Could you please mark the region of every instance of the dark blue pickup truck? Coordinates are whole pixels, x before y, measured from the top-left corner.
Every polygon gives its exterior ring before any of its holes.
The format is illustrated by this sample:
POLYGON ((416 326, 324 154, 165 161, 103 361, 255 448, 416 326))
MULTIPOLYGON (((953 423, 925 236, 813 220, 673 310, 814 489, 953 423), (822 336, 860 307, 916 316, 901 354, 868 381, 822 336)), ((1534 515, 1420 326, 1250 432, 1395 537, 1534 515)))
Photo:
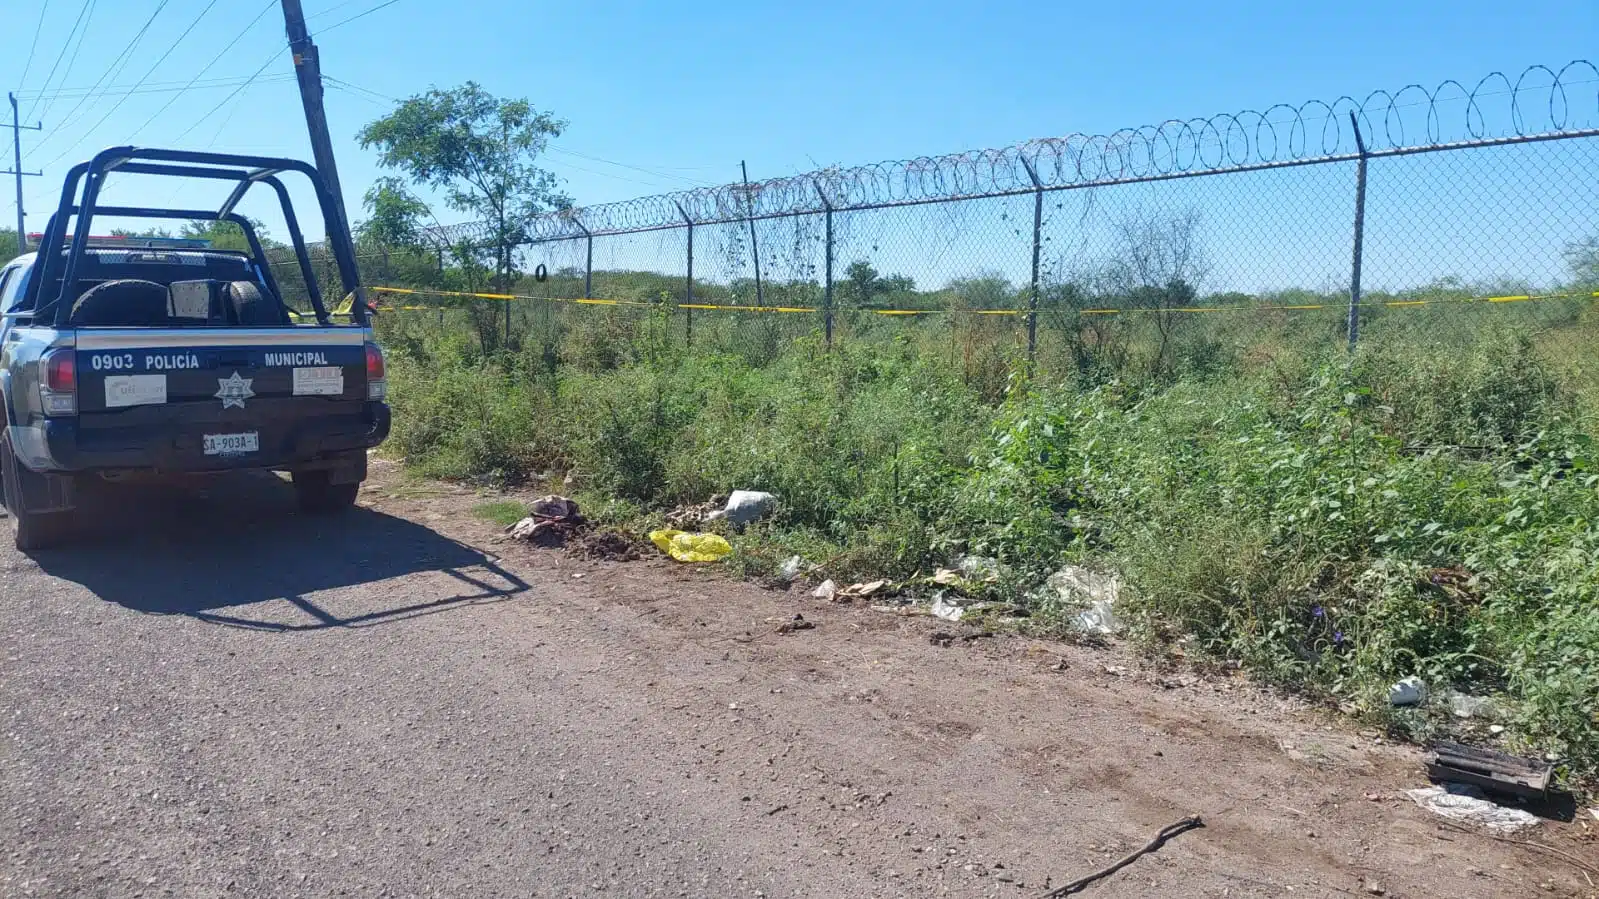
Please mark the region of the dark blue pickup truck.
POLYGON ((366 451, 386 438, 390 424, 383 355, 375 343, 348 229, 316 169, 296 160, 126 147, 108 149, 71 170, 37 250, 0 267, 0 386, 6 418, 0 438, 0 482, 20 550, 40 549, 72 535, 76 497, 89 480, 263 469, 289 472, 301 507, 308 511, 333 511, 352 506, 366 471, 366 451), (250 250, 237 252, 151 241, 147 246, 95 246, 90 229, 95 217, 229 221, 242 228, 250 250), (112 174, 144 174, 231 181, 236 185, 219 211, 98 205, 100 190, 112 174), (287 306, 251 222, 233 210, 256 184, 276 191, 315 321, 304 321, 287 306), (347 323, 334 323, 325 304, 281 174, 308 177, 322 209, 339 278, 353 297, 347 323))

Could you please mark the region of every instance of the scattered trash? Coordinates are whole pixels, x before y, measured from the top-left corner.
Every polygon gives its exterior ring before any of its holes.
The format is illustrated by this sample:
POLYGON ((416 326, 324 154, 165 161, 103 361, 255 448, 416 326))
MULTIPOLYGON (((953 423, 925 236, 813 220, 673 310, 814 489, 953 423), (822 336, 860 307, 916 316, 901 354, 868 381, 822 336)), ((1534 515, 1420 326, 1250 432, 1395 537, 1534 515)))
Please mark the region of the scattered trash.
POLYGON ((958 586, 965 582, 965 579, 960 572, 953 569, 943 568, 939 568, 935 572, 931 579, 932 583, 938 584, 944 586, 958 586))
POLYGON ((734 490, 729 497, 722 515, 716 517, 724 517, 736 527, 742 527, 769 514, 775 506, 778 497, 769 493, 757 491, 734 490))
POLYGON ((887 586, 888 580, 877 580, 870 582, 853 584, 840 590, 832 597, 835 601, 846 602, 857 598, 862 599, 869 598, 887 586))
POLYGON ((1099 600, 1092 603, 1089 608, 1077 615, 1077 626, 1085 632, 1107 636, 1113 635, 1122 629, 1121 622, 1115 614, 1110 602, 1105 600, 1099 600))
POLYGON ((535 500, 529 507, 530 514, 506 528, 506 532, 514 539, 527 541, 543 547, 556 547, 564 545, 567 539, 585 526, 586 522, 580 513, 576 503, 567 498, 552 494, 535 500))
POLYGON ((1103 666, 1106 673, 1119 677, 1127 675, 1129 670, 1126 666, 1120 665, 1106 665, 1103 666))
POLYGON ((970 581, 989 583, 997 582, 1001 575, 1000 566, 998 560, 990 557, 974 556, 964 556, 957 561, 956 567, 961 575, 970 581))
POLYGON ((960 605, 950 602, 946 599, 942 592, 935 596, 930 610, 933 615, 942 619, 954 622, 960 621, 964 615, 966 610, 960 605))
POLYGON ((1588 808, 1588 810, 1591 816, 1597 820, 1599 820, 1599 807, 1588 808))
POLYGON ((778 569, 779 578, 787 583, 797 580, 805 567, 805 563, 802 557, 798 555, 794 555, 785 561, 778 569))
POLYGON ((679 562, 696 563, 719 561, 732 552, 732 548, 724 538, 716 534, 694 533, 668 529, 649 532, 649 539, 660 550, 679 562))
POLYGON ((815 598, 830 601, 834 600, 838 592, 838 588, 835 582, 831 579, 827 579, 822 582, 810 595, 815 598))
POLYGON ((1414 706, 1422 704, 1426 700, 1427 692, 1425 684, 1417 677, 1412 676, 1401 680, 1391 686, 1389 692, 1389 700, 1392 705, 1397 707, 1414 706))
POLYGON ((1500 716, 1500 710, 1497 704, 1492 698, 1482 697, 1450 690, 1439 695, 1447 703, 1454 717, 1465 719, 1478 718, 1491 720, 1500 716))
POLYGON ((929 642, 933 645, 943 647, 947 647, 951 645, 955 639, 954 635, 947 632, 937 631, 929 635, 929 642))
POLYGON ((816 624, 805 619, 802 614, 796 614, 792 620, 781 625, 777 629, 777 634, 787 634, 799 631, 814 629, 816 624))
POLYGON ((1423 808, 1444 817, 1481 826, 1496 834, 1509 835, 1535 826, 1540 822, 1537 817, 1523 810, 1504 807, 1487 800, 1481 790, 1466 784, 1449 783, 1439 786, 1405 791, 1407 796, 1423 808))
POLYGON ((727 497, 718 495, 703 503, 678 508, 667 513, 665 517, 668 524, 673 528, 686 531, 699 528, 708 522, 724 516, 727 497))
POLYGON ((535 500, 529 507, 531 515, 535 517, 556 520, 571 519, 580 517, 578 505, 574 501, 558 495, 550 494, 535 500))
POLYGON ((1553 774, 1553 765, 1492 750, 1466 746, 1456 743, 1440 741, 1429 747, 1431 751, 1425 761, 1428 776, 1435 780, 1465 784, 1493 792, 1535 799, 1546 799, 1553 774))
POLYGON ((1100 573, 1078 566, 1067 565, 1050 575, 1041 589, 1042 598, 1067 607, 1085 607, 1076 618, 1078 628, 1087 633, 1108 636, 1119 632, 1123 626, 1113 608, 1119 597, 1119 582, 1116 577, 1100 573))

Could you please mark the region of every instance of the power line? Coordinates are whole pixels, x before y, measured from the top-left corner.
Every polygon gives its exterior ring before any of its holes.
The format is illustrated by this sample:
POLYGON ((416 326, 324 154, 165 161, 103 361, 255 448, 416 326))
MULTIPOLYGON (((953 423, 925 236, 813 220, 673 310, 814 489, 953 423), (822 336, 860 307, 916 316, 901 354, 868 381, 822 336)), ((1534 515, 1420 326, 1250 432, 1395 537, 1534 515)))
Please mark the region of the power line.
POLYGON ((171 0, 160 0, 154 11, 123 49, 111 63, 87 93, 77 99, 77 103, 71 108, 49 132, 42 136, 40 143, 44 143, 75 121, 74 116, 89 100, 109 78, 114 80, 133 58, 133 53, 156 19, 171 0))
MULTIPOLYGON (((250 22, 198 72, 190 80, 184 87, 129 135, 127 142, 132 143, 133 139, 152 123, 176 102, 179 96, 195 85, 203 75, 226 55, 261 19, 269 11, 278 5, 278 0, 267 0, 267 2, 250 22)), ((251 76, 240 84, 247 84, 256 76, 251 76)))
MULTIPOLYGON (((210 10, 217 4, 218 0, 212 0, 167 48, 134 85, 144 84, 155 71, 176 49, 193 30, 210 10)), ((70 152, 84 138, 98 130, 118 109, 114 103, 106 110, 105 114, 80 137, 78 142, 65 149, 46 165, 52 165, 70 152)), ((139 41, 136 36, 135 44, 139 41)), ((154 14, 151 19, 153 23, 154 14)))
POLYGON ((327 32, 359 19, 393 5, 400 0, 386 0, 386 2, 381 3, 365 11, 338 22, 321 30, 324 35, 327 32))
POLYGON ((49 7, 49 0, 45 0, 41 7, 40 13, 22 74, 17 84, 25 83, 31 67, 31 63, 34 57, 42 27, 49 7))
MULTIPOLYGON (((43 85, 47 89, 59 66, 72 44, 73 38, 77 33, 80 25, 84 22, 85 17, 93 7, 95 0, 85 0, 62 48, 45 79, 43 85)), ((36 99, 30 106, 25 118, 33 118, 33 113, 39 103, 36 99)), ((88 30, 85 25, 84 30, 88 30)))
MULTIPOLYGON (((172 81, 168 82, 148 82, 141 85, 135 84, 125 84, 106 87, 100 91, 100 97, 125 96, 158 93, 182 92, 187 89, 202 89, 235 86, 245 80, 244 76, 227 76, 193 82, 172 81)), ((56 98, 75 97, 90 89, 83 87, 56 90, 50 94, 56 98)), ((269 76, 264 80, 294 80, 293 74, 283 74, 278 76, 269 76)), ((29 92, 17 91, 17 97, 23 98, 40 92, 29 92)))
MULTIPOLYGON (((284 47, 275 50, 263 63, 259 68, 233 91, 190 126, 172 140, 173 144, 179 142, 201 124, 237 97, 288 49, 284 47)), ((278 1, 273 0, 274 4, 278 1)))
POLYGON ((324 17, 343 8, 353 5, 358 0, 343 0, 343 2, 338 3, 331 7, 318 13, 315 13, 306 17, 308 22, 315 19, 324 17))

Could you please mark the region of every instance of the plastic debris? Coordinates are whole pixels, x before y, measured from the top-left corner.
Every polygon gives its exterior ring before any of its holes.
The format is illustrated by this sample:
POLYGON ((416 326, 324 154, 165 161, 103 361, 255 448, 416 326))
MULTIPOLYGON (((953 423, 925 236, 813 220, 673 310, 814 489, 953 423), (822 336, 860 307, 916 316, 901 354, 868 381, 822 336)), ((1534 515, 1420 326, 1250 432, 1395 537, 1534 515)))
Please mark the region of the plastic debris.
POLYGON ((1424 682, 1420 678, 1413 676, 1402 679, 1391 686, 1389 692, 1389 700, 1392 705, 1397 707, 1414 706, 1422 704, 1427 698, 1427 689, 1424 682))
POLYGON ((769 514, 775 506, 778 497, 769 493, 757 491, 734 490, 729 497, 722 516, 735 526, 741 527, 769 514))
POLYGON ((834 600, 838 592, 838 588, 835 582, 831 579, 827 579, 822 582, 810 595, 815 598, 830 601, 834 600))
POLYGON ((942 619, 954 622, 959 622, 965 613, 965 608, 955 603, 948 601, 944 595, 940 593, 935 596, 930 610, 933 615, 942 619))
POLYGON ((1123 624, 1113 609, 1119 597, 1119 581, 1115 576, 1100 573, 1078 566, 1068 565, 1049 575, 1040 591, 1043 599, 1053 601, 1067 607, 1084 607, 1076 619, 1077 625, 1083 632, 1108 636, 1121 632, 1123 624))
POLYGON ((1498 805, 1484 798, 1483 792, 1469 785, 1450 783, 1444 785, 1406 791, 1406 795, 1423 808, 1444 817, 1481 826, 1496 834, 1509 835, 1535 826, 1540 822, 1537 817, 1526 811, 1498 805))
POLYGON ((852 584, 838 591, 834 598, 837 601, 848 601, 859 598, 868 598, 879 592, 889 584, 887 580, 877 580, 870 582, 852 584))
POLYGON ((648 536, 652 543, 663 552, 679 562, 698 563, 719 561, 732 552, 732 548, 722 536, 712 534, 685 532, 671 529, 651 531, 648 536))
POLYGON ((1454 717, 1465 719, 1478 718, 1491 720, 1500 716, 1500 711, 1494 700, 1488 697, 1481 697, 1455 691, 1449 691, 1441 696, 1447 703, 1454 717))
POLYGON ((964 556, 957 561, 956 566, 960 574, 969 580, 992 584, 1000 579, 1000 566, 998 560, 990 557, 974 556, 964 556))
POLYGON ((797 579, 805 568, 805 564, 803 558, 797 554, 788 559, 779 567, 778 574, 783 581, 791 582, 797 579))

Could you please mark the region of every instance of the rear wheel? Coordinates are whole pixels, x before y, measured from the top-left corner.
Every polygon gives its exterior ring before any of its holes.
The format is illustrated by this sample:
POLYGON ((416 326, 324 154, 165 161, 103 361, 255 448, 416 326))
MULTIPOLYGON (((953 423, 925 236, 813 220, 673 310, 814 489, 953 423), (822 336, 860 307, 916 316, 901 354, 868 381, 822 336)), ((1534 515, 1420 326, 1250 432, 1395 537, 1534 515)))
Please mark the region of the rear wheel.
POLYGON ((72 511, 31 512, 22 508, 24 492, 20 485, 23 474, 12 450, 8 435, 0 435, 0 479, 3 483, 5 506, 12 520, 15 547, 19 550, 26 552, 48 548, 59 544, 70 537, 73 523, 72 511))
POLYGON ((293 473, 293 483, 299 508, 305 512, 319 514, 335 513, 352 507, 355 503, 359 489, 359 483, 337 484, 330 482, 330 473, 325 470, 297 472, 293 473))

